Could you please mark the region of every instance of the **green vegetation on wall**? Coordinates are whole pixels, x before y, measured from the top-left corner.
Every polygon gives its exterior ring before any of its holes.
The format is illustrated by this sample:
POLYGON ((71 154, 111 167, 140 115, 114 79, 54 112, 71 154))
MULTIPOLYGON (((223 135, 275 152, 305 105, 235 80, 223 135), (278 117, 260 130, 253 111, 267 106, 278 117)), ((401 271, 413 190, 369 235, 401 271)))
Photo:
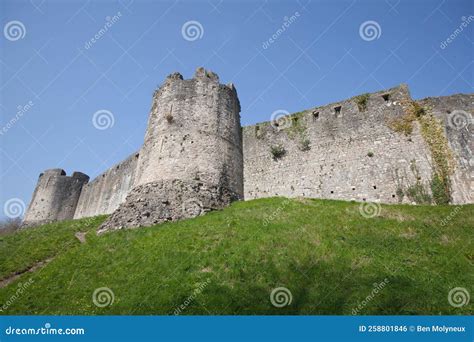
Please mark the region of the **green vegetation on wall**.
POLYGON ((301 141, 300 146, 300 150, 303 151, 307 151, 311 149, 310 142, 311 141, 307 138, 303 138, 301 141))
POLYGON ((433 173, 431 182, 431 186, 434 202, 437 204, 446 204, 450 202, 451 198, 451 190, 450 177, 454 171, 454 157, 447 140, 441 122, 430 113, 422 116, 419 119, 421 127, 421 131, 423 138, 430 150, 433 163, 433 173))
MULTIPOLYGON (((419 122, 421 129, 421 134, 430 151, 431 157, 433 164, 433 174, 430 182, 430 186, 432 194, 432 200, 437 204, 446 204, 450 202, 451 198, 450 176, 454 173, 454 158, 443 129, 441 122, 426 108, 413 101, 404 105, 405 109, 404 114, 388 122, 390 128, 397 132, 408 136, 412 134, 414 122, 419 122)), ((417 178, 417 183, 409 187, 405 194, 409 197, 415 198, 417 203, 427 203, 428 197, 427 192, 417 178)))
POLYGON ((274 145, 276 146, 271 146, 271 147, 270 151, 272 155, 275 160, 279 159, 285 155, 286 153, 286 151, 284 147, 280 145, 274 145))
POLYGON ((367 93, 354 97, 357 104, 359 111, 362 112, 366 110, 367 108, 367 103, 370 95, 367 93))
POLYGON ((288 128, 285 129, 290 139, 293 139, 299 136, 301 138, 299 139, 304 139, 306 135, 306 128, 307 128, 304 122, 303 121, 304 116, 304 112, 297 112, 289 117, 291 121, 291 123, 288 128))

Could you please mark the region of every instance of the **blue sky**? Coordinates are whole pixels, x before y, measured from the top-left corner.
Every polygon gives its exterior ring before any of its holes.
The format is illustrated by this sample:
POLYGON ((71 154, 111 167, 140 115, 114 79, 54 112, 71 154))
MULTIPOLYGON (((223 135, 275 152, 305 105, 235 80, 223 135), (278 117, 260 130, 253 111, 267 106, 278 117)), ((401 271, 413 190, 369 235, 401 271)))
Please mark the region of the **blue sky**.
POLYGON ((473 92, 474 18, 473 2, 468 0, 434 1, 401 0, 371 1, 152 1, 148 0, 94 1, 3 0, 0 4, 0 71, 0 206, 0 217, 13 214, 4 208, 12 203, 28 205, 39 173, 45 169, 59 167, 67 172, 82 171, 92 178, 138 149, 142 144, 153 91, 169 73, 180 71, 186 79, 192 77, 196 68, 202 66, 219 74, 222 83, 234 82, 242 105, 241 119, 243 126, 269 120, 272 112, 282 109, 291 112, 333 102, 359 94, 388 88, 407 82, 414 98, 473 92), (99 110, 113 118, 113 124, 97 129, 92 117, 99 110), (97 34, 100 38, 86 48, 87 43, 97 34), (108 22, 110 26, 104 34, 99 33, 108 22), (185 23, 192 26, 189 31, 183 30, 185 23), (455 33, 464 22, 463 32, 455 33), (276 33, 286 23, 284 32, 276 33), (444 41, 454 34, 450 43, 444 41))

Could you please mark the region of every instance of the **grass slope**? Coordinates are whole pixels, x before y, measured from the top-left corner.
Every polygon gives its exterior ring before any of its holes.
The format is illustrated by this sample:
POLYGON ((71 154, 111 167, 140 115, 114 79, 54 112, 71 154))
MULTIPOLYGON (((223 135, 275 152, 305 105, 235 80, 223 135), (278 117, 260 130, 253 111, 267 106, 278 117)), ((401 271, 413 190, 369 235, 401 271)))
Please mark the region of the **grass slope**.
POLYGON ((360 213, 358 203, 324 200, 288 200, 280 197, 235 203, 225 210, 212 212, 198 218, 135 230, 127 230, 96 236, 94 231, 106 217, 101 217, 51 224, 0 237, 0 279, 29 268, 39 261, 54 257, 44 268, 26 274, 0 291, 0 303, 9 304, 0 314, 173 314, 179 306, 181 314, 350 314, 356 309, 359 314, 474 314, 472 303, 459 308, 448 305, 448 292, 455 287, 463 287, 474 294, 473 204, 460 207, 446 206, 421 206, 383 205, 379 216, 365 219, 360 213), (270 292, 277 287, 286 287, 292 294, 292 303, 280 309, 270 303, 270 292), (108 287, 114 292, 114 304, 104 307, 95 306, 92 299, 94 289, 108 287), (86 243, 80 244, 73 234, 78 231, 89 231, 86 243), (33 283, 16 297, 17 290, 31 278, 33 283), (375 286, 385 281, 385 286, 374 293, 375 286), (449 216, 447 224, 441 223, 449 216))

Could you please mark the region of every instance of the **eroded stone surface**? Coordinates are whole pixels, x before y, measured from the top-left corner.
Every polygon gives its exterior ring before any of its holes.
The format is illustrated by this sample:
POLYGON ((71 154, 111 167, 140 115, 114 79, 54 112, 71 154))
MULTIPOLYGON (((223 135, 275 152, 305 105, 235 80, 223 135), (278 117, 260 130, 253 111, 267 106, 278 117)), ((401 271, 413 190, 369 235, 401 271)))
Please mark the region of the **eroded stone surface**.
POLYGON ((199 68, 193 79, 185 80, 177 73, 170 75, 154 95, 143 147, 140 152, 133 189, 124 202, 101 227, 100 231, 125 227, 147 226, 165 221, 196 216, 199 212, 182 209, 193 201, 202 203, 203 211, 220 208, 234 200, 243 198, 243 172, 242 139, 240 121, 240 106, 235 88, 220 84, 217 74, 199 68))
POLYGON ((138 186, 132 189, 126 200, 100 228, 98 232, 100 234, 107 231, 128 228, 134 228, 144 226, 149 226, 168 221, 175 221, 180 219, 196 217, 212 210, 220 209, 226 206, 232 202, 239 199, 240 195, 226 188, 215 186, 210 186, 198 181, 165 180, 138 186))
MULTIPOLYGON (((154 93, 144 144, 140 150, 88 183, 88 176, 78 172, 68 177, 62 169, 47 170, 40 177, 25 217, 25 225, 34 225, 54 221, 114 213, 100 230, 150 225, 164 221, 196 216, 209 210, 221 208, 236 199, 249 199, 273 196, 328 198, 389 203, 398 203, 397 189, 419 181, 427 186, 433 174, 430 152, 420 133, 420 127, 416 123, 412 135, 408 136, 392 131, 387 122, 406 113, 403 105, 412 101, 406 84, 368 95, 365 110, 359 107, 357 97, 320 107, 312 108, 299 113, 296 123, 289 118, 283 120, 284 129, 268 122, 240 128, 240 106, 234 84, 222 85, 217 74, 199 67, 194 77, 185 81, 180 73, 172 73, 154 93), (270 149, 275 146, 280 146, 286 151, 281 158, 274 158, 270 149), (196 198, 203 207, 194 205, 182 212, 183 203, 192 204, 196 198)), ((431 108, 431 112, 444 123, 447 138, 456 160, 456 168, 451 180, 453 204, 472 203, 474 187, 473 136, 474 94, 460 94, 450 96, 430 98, 417 101, 421 105, 431 108)))
POLYGON ((42 224, 55 221, 59 221, 73 218, 82 188, 88 181, 90 177, 80 172, 74 172, 72 176, 67 176, 64 170, 60 169, 50 169, 41 173, 30 204, 25 216, 23 226, 42 224))

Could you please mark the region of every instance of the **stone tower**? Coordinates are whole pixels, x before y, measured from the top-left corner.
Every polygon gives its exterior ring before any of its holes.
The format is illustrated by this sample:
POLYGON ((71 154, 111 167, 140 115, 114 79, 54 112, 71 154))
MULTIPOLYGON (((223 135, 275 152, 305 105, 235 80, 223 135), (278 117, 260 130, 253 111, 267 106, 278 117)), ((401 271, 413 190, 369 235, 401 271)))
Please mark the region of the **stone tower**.
POLYGON ((75 213, 76 207, 83 185, 89 181, 89 176, 79 172, 74 172, 72 176, 66 176, 65 170, 59 169, 49 169, 40 174, 36 188, 35 188, 31 202, 25 216, 23 224, 26 226, 31 225, 35 225, 49 222, 72 219, 75 213))
POLYGON ((236 91, 232 84, 224 85, 220 84, 217 74, 198 68, 193 79, 186 80, 178 73, 170 74, 163 84, 154 94, 144 143, 140 152, 133 189, 129 193, 125 201, 102 226, 100 231, 130 227, 147 226, 165 221, 193 217, 210 210, 224 207, 234 200, 243 199, 243 171, 242 138, 240 122, 240 106, 236 91))

